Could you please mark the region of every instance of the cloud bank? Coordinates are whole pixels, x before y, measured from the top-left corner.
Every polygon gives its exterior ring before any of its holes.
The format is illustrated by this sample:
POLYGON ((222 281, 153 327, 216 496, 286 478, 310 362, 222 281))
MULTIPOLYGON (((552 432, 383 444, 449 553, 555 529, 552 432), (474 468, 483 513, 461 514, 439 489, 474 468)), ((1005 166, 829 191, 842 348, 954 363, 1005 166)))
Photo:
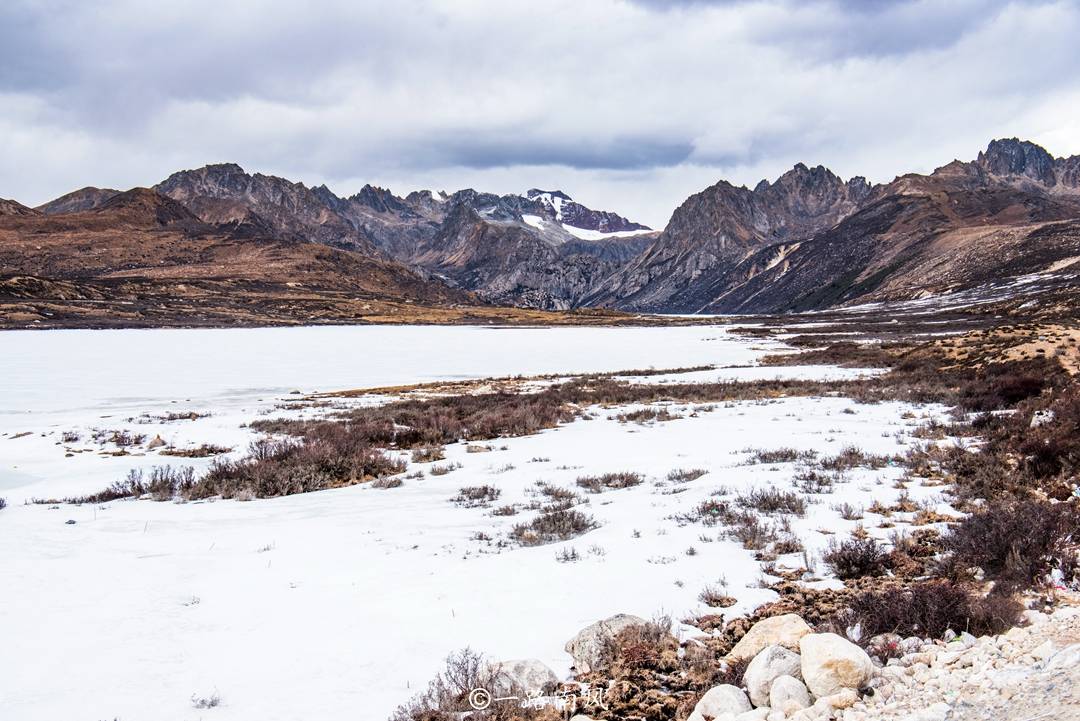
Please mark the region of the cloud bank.
POLYGON ((560 187, 582 201, 661 226, 684 197, 722 178, 751 185, 802 161, 881 181, 903 172, 928 170, 955 157, 970 159, 992 137, 1017 135, 1041 142, 1056 154, 1080 153, 1080 6, 1073 1, 895 0, 744 1, 576 0, 412 0, 302 4, 252 0, 195 0, 172 4, 121 0, 96 2, 9 0, 0 12, 0 195, 34 205, 86 184, 125 188, 153 184, 175 169, 225 161, 350 193, 369 181, 403 193, 421 187, 519 192, 529 187, 560 187))

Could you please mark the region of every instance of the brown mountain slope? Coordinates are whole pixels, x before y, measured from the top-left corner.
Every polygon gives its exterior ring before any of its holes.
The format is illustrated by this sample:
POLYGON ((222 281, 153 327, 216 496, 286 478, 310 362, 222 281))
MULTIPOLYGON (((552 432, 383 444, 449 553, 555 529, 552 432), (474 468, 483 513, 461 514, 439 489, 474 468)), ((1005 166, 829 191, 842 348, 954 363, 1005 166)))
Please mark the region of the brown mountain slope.
POLYGON ((998 283, 1032 274, 1065 271, 1080 259, 1080 193, 1046 175, 1034 183, 1032 173, 1042 173, 1035 165, 1001 175, 987 171, 993 149, 974 163, 951 163, 928 176, 908 175, 876 190, 873 201, 832 228, 795 244, 776 244, 755 252, 724 272, 716 274, 695 300, 708 299, 693 310, 705 312, 777 312, 819 309, 842 304, 906 300, 942 294, 982 284, 998 283))
POLYGON ((91 210, 101 206, 110 199, 121 192, 117 190, 90 187, 86 187, 59 197, 41 205, 35 209, 48 215, 81 212, 91 210))
POLYGON ((146 188, 118 194, 94 210, 50 216, 37 213, 0 216, 0 303, 9 315, 19 313, 17 307, 61 300, 90 307, 136 305, 152 309, 169 324, 199 322, 198 318, 159 312, 170 305, 187 308, 187 313, 216 313, 229 308, 244 308, 246 322, 256 321, 260 312, 297 321, 304 319, 302 306, 282 312, 275 305, 294 301, 298 296, 350 301, 353 305, 374 302, 411 303, 429 305, 476 304, 470 295, 424 279, 397 263, 324 245, 266 235, 262 227, 243 222, 221 225, 207 224, 180 203, 146 188))
POLYGON ((29 216, 36 215, 37 211, 21 204, 16 201, 0 198, 0 216, 29 216))
POLYGON ((753 190, 720 183, 689 199, 676 211, 668 228, 644 254, 607 279, 585 302, 634 310, 690 312, 779 312, 825 308, 833 305, 912 298, 1069 266, 1077 253, 1075 220, 1080 218, 1080 157, 1055 158, 1034 143, 996 139, 971 163, 955 161, 929 175, 911 174, 872 188, 859 178, 845 183, 825 169, 798 166, 773 184, 763 183, 753 190))

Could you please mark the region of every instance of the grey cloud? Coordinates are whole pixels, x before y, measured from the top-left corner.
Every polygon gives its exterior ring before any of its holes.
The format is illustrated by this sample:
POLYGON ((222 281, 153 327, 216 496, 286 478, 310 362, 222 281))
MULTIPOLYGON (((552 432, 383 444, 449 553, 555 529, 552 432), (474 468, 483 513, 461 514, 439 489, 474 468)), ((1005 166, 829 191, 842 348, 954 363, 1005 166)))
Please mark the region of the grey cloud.
POLYGON ((571 183, 585 201, 593 195, 656 226, 689 193, 722 177, 749 184, 777 175, 796 161, 827 164, 842 173, 893 174, 977 150, 992 134, 1080 136, 1080 111, 1068 99, 1080 95, 1080 60, 1075 51, 1080 12, 1074 2, 970 0, 853 3, 839 0, 658 3, 647 0, 548 0, 541 11, 534 2, 403 0, 393 3, 328 0, 310 8, 262 0, 199 0, 163 5, 122 0, 14 2, 0 4, 0 195, 37 203, 87 183, 118 186, 153 183, 174 168, 224 160, 310 182, 432 184, 451 190, 466 184, 500 192, 571 183))

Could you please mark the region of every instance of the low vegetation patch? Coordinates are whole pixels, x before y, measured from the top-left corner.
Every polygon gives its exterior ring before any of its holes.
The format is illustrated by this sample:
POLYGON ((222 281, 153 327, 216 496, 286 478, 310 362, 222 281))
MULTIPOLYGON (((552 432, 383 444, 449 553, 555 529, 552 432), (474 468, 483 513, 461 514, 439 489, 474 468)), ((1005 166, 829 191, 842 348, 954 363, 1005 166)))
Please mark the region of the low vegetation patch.
POLYGON ((707 471, 703 469, 674 469, 667 474, 667 480, 674 483, 687 483, 706 475, 707 471))
POLYGON ((489 485, 480 485, 476 486, 466 486, 461 488, 458 495, 451 501, 460 506, 470 508, 483 507, 487 507, 493 502, 498 499, 501 494, 501 490, 489 485))
POLYGON ((160 455, 173 457, 200 458, 215 456, 231 452, 233 448, 212 444, 203 444, 196 447, 184 449, 170 448, 164 448, 159 451, 160 455))
POLYGON ((856 579, 868 576, 881 576, 887 571, 886 562, 888 555, 878 542, 869 537, 863 538, 852 537, 838 543, 832 540, 822 556, 823 561, 836 577, 842 580, 856 579))
POLYGON ((643 482, 644 478, 641 474, 633 472, 616 472, 595 476, 587 476, 579 477, 576 481, 577 486, 583 488, 590 493, 600 493, 606 490, 614 490, 632 487, 639 485, 643 482))
POLYGON ((238 460, 219 460, 183 495, 190 500, 216 496, 233 498, 242 493, 261 498, 279 496, 350 485, 400 473, 407 467, 404 461, 395 459, 355 438, 347 425, 325 425, 317 432, 301 441, 264 439, 252 443, 247 456, 238 460))
POLYGON ((389 721, 450 721, 467 717, 476 721, 560 721, 562 716, 549 706, 535 707, 524 705, 517 698, 510 700, 505 697, 515 696, 521 698, 534 689, 522 689, 517 687, 491 663, 480 654, 468 648, 448 656, 445 669, 429 683, 428 688, 407 703, 399 707, 389 721), (475 689, 487 689, 495 698, 486 709, 478 710, 470 703, 470 693, 475 689))
POLYGON ((1080 514, 1076 503, 1055 503, 1037 500, 996 502, 963 519, 942 538, 943 546, 950 555, 949 564, 955 573, 963 573, 964 568, 979 567, 1003 589, 1022 589, 1046 585, 1050 572, 1056 572, 1062 582, 1071 583, 1080 580, 1080 514))
POLYGON ((583 534, 597 527, 597 523, 591 516, 572 509, 559 509, 542 512, 529 522, 516 525, 511 532, 512 538, 523 545, 532 546, 567 540, 583 534))
POLYGON ((805 499, 798 494, 788 491, 781 491, 775 488, 756 488, 735 497, 735 503, 744 508, 750 508, 765 514, 788 514, 798 516, 805 515, 807 504, 805 499))

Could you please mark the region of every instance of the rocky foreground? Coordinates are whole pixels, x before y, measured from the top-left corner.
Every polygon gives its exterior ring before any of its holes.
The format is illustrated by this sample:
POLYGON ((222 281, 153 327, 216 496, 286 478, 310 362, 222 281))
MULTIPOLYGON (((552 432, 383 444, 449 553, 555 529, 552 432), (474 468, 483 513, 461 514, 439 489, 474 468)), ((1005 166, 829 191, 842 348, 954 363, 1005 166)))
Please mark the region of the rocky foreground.
MULTIPOLYGON (((816 633, 798 616, 791 614, 769 618, 757 623, 730 652, 725 663, 746 664, 740 685, 718 685, 706 692, 689 714, 689 721, 868 721, 887 718, 903 721, 950 721, 994 719, 999 721, 1080 720, 1080 605, 1062 605, 1049 612, 1028 611, 1023 615, 1026 626, 1014 628, 1002 635, 977 638, 965 632, 940 641, 885 635, 872 640, 869 653, 847 639, 832 633, 816 633)), ((590 626, 566 645, 580 671, 598 659, 606 637, 610 638, 636 619, 619 615, 590 626)), ((594 717, 577 714, 570 721, 594 721, 594 717)))

